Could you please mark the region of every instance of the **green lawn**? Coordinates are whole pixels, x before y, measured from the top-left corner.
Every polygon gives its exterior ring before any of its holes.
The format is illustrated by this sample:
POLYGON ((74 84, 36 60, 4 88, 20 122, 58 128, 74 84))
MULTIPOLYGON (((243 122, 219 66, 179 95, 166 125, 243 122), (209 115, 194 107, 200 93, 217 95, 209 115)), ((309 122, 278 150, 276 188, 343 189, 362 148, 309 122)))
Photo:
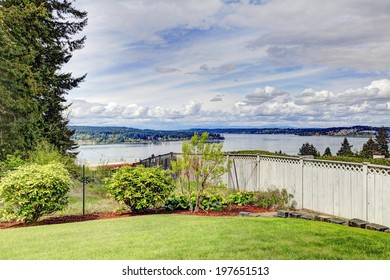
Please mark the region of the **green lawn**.
POLYGON ((252 218, 232 217, 208 217, 175 215, 153 215, 65 224, 0 230, 0 259, 142 259, 164 260, 181 259, 198 260, 217 259, 320 259, 390 259, 390 234, 376 232, 331 224, 297 219, 252 218))

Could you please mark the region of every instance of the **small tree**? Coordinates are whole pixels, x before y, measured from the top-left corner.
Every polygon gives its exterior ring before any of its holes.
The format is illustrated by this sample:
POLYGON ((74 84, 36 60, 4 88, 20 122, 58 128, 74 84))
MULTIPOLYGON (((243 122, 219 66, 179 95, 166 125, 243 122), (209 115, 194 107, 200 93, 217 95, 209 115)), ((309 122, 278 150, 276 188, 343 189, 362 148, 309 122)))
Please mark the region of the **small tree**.
POLYGON ((67 194, 70 188, 73 184, 68 172, 60 163, 50 163, 52 164, 42 165, 33 164, 19 167, 14 171, 8 173, 0 182, 0 203, 3 203, 4 207, 2 211, 3 220, 10 220, 16 218, 24 222, 35 222, 42 216, 46 214, 50 214, 64 209, 68 203, 68 199, 67 194))
POLYGON ((371 137, 365 144, 364 143, 362 149, 359 154, 359 156, 365 158, 372 158, 375 151, 377 151, 377 146, 375 142, 371 137))
POLYGON ((354 145, 350 145, 347 138, 345 137, 342 143, 341 142, 341 147, 339 151, 337 152, 337 156, 352 156, 354 155, 351 149, 353 146, 354 145))
POLYGON ((324 152, 323 156, 332 156, 332 155, 331 151, 329 147, 327 147, 324 152))
POLYGON ((146 168, 141 165, 134 167, 125 166, 116 171, 110 179, 106 183, 109 195, 120 203, 129 207, 132 212, 138 212, 150 208, 156 208, 158 205, 163 203, 172 192, 174 188, 170 171, 166 171, 159 168, 146 168))
POLYGON ((306 155, 319 156, 320 154, 316 148, 315 149, 314 145, 307 142, 303 144, 299 151, 299 155, 306 155))
POLYGON ((213 188, 224 187, 221 178, 224 173, 228 170, 229 163, 227 163, 225 153, 222 152, 223 144, 208 144, 207 141, 209 137, 209 133, 203 133, 200 137, 196 132, 189 142, 184 140, 182 147, 182 158, 178 158, 176 162, 172 162, 172 168, 177 177, 177 180, 183 194, 191 201, 192 193, 195 193, 195 209, 190 202, 190 211, 198 211, 200 207, 200 200, 205 191, 213 188))
POLYGON ((389 137, 387 133, 387 129, 386 128, 382 126, 379 130, 376 136, 375 140, 377 147, 377 151, 381 153, 383 156, 384 154, 386 158, 389 157, 389 150, 388 145, 389 141, 389 137))

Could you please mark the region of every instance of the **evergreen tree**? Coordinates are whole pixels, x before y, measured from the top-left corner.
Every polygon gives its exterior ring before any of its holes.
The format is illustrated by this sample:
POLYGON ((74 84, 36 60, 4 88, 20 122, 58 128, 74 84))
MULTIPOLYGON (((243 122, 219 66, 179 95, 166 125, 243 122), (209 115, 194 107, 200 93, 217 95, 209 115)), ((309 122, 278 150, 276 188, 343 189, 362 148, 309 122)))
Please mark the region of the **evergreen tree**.
POLYGON ((371 137, 365 144, 364 143, 362 149, 360 152, 360 157, 367 158, 371 158, 373 157, 373 153, 377 151, 378 150, 377 146, 375 142, 371 137))
POLYGON ((345 137, 342 143, 341 142, 341 147, 339 151, 337 152, 337 156, 352 156, 354 155, 351 149, 353 146, 354 145, 350 145, 347 138, 345 137))
MULTIPOLYGON (((83 48, 85 37, 75 40, 71 39, 84 29, 87 23, 86 12, 79 11, 73 7, 73 1, 63 0, 49 0, 45 1, 37 0, 5 0, 0 2, 0 7, 3 12, 16 10, 38 9, 44 13, 38 18, 24 19, 17 17, 7 17, 1 28, 1 34, 8 33, 5 40, 11 40, 10 46, 24 48, 29 59, 21 62, 32 72, 34 85, 25 85, 27 99, 38 106, 40 123, 34 127, 38 135, 57 147, 63 154, 77 147, 71 139, 74 132, 68 128, 68 121, 64 116, 64 112, 67 108, 65 96, 72 89, 76 87, 84 80, 85 76, 74 78, 71 73, 65 73, 61 72, 62 67, 71 60, 73 51, 83 48)), ((9 60, 7 52, 1 59, 9 60)), ((10 48, 10 53, 16 50, 10 48)), ((14 90, 9 91, 14 95, 14 90)))
POLYGON ((41 6, 36 6, 30 3, 23 6, 12 6, 8 8, 2 8, 3 3, 0 1, 0 160, 4 158, 6 154, 13 154, 17 152, 23 153, 33 149, 41 135, 39 128, 43 122, 42 116, 39 112, 39 99, 37 98, 42 87, 37 73, 33 71, 31 65, 35 62, 36 49, 40 48, 40 43, 36 39, 40 30, 44 27, 42 22, 46 16, 46 10, 41 6))
POLYGON ((324 152, 323 156, 332 156, 332 155, 331 151, 329 147, 327 147, 324 152))
POLYGON ((386 128, 382 126, 379 130, 376 136, 375 141, 375 142, 377 146, 377 151, 381 153, 383 156, 384 154, 386 158, 389 157, 389 150, 388 145, 389 141, 389 137, 387 133, 387 129, 386 128))
POLYGON ((299 155, 306 155, 319 156, 320 154, 316 148, 312 144, 308 143, 304 143, 300 149, 299 151, 299 155))

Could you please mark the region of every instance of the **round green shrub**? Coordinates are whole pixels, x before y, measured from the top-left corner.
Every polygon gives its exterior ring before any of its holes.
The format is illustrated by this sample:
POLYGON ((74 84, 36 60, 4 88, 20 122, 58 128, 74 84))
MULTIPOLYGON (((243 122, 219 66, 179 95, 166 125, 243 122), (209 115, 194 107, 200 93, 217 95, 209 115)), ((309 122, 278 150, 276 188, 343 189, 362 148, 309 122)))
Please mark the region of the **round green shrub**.
POLYGON ((22 166, 13 171, 7 173, 0 181, 0 201, 3 205, 2 214, 2 219, 5 220, 17 219, 24 222, 36 222, 42 215, 50 214, 63 209, 67 206, 68 202, 67 194, 70 188, 73 184, 68 172, 61 163, 52 163, 51 164, 41 165, 34 164, 22 166))
POLYGON ((145 168, 141 165, 134 167, 126 166, 118 169, 106 183, 109 195, 120 203, 128 206, 132 212, 138 212, 150 208, 156 208, 158 205, 163 204, 167 197, 171 194, 174 189, 173 179, 170 171, 163 170, 160 168, 145 168))

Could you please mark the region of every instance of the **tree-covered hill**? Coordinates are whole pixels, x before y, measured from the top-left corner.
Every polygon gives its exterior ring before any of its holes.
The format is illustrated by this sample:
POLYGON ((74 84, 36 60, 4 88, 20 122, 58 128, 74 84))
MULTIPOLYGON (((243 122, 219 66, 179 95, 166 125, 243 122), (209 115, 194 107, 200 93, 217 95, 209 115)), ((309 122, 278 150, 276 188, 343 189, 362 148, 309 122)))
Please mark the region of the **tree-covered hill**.
MULTIPOLYGON (((195 131, 200 133, 203 131, 175 130, 171 131, 159 130, 141 129, 125 127, 106 127, 84 126, 70 126, 71 129, 76 130, 73 139, 80 144, 104 144, 127 143, 167 141, 177 141, 190 139, 194 134, 195 131)), ((220 134, 210 133, 209 140, 223 140, 224 138, 220 134)))
POLYGON ((177 141, 190 139, 196 131, 197 133, 210 132, 210 140, 214 141, 225 140, 221 134, 291 134, 303 136, 313 136, 317 135, 332 136, 367 137, 373 136, 378 132, 379 127, 364 126, 342 127, 320 128, 226 128, 204 129, 200 128, 185 130, 161 130, 141 129, 126 127, 109 127, 87 126, 70 126, 70 130, 76 130, 72 139, 79 144, 104 144, 127 143, 177 141))
MULTIPOLYGON (((350 127, 341 127, 319 128, 227 128, 205 129, 200 129, 211 133, 218 133, 251 134, 291 134, 303 136, 313 136, 317 135, 330 136, 341 136, 362 137, 373 136, 379 131, 379 127, 363 126, 354 126, 350 127)), ((197 131, 198 129, 190 129, 193 131, 197 131)))

